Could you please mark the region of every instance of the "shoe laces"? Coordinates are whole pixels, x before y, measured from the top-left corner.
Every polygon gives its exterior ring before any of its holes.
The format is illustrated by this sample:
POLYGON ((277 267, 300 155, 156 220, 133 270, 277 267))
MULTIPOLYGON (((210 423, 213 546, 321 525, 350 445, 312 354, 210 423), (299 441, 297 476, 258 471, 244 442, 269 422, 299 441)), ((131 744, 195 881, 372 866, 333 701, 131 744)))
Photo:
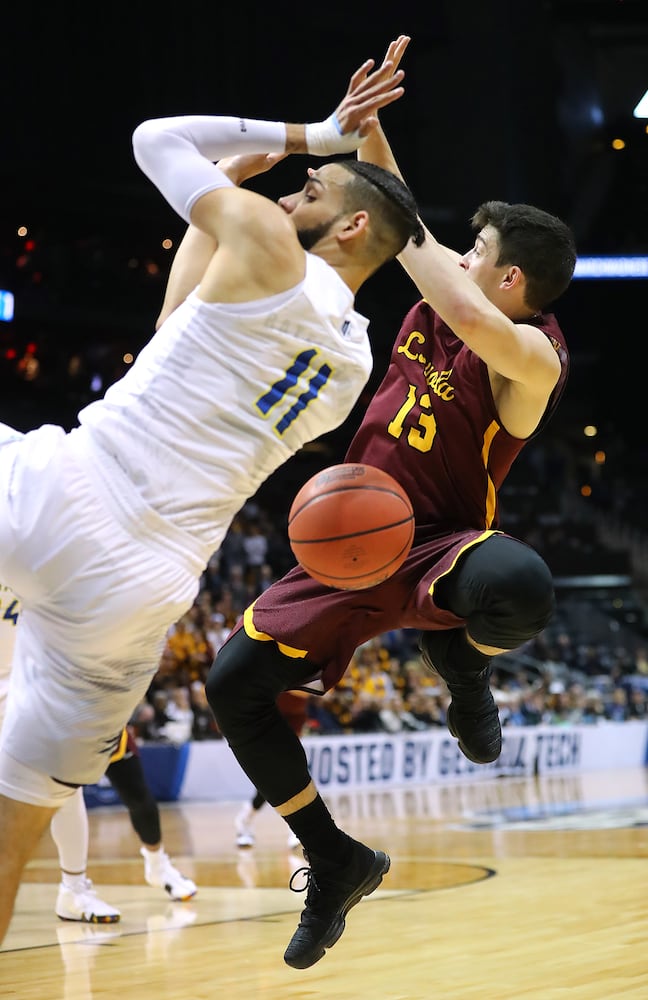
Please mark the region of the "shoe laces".
POLYGON ((307 903, 309 902, 309 898, 311 887, 317 888, 314 873, 311 867, 301 866, 292 873, 289 883, 290 890, 297 893, 307 892, 307 903), (304 880, 302 885, 296 886, 293 883, 298 876, 302 876, 304 880))
POLYGON ((322 913, 318 914, 318 904, 323 902, 321 888, 317 883, 317 878, 311 867, 299 867, 292 875, 289 883, 289 887, 292 891, 297 893, 306 892, 306 897, 304 909, 301 914, 300 923, 303 926, 324 916, 322 913), (304 883, 298 887, 293 884, 298 875, 304 877, 304 883))

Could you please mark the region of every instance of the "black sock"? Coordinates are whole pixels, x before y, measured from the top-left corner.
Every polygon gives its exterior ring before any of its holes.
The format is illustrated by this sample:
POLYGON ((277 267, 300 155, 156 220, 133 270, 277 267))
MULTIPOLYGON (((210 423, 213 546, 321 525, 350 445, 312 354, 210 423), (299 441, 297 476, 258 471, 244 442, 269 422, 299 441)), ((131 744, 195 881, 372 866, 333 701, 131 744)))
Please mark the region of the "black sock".
POLYGON ((337 827, 329 811, 321 797, 318 794, 313 802, 284 818, 309 856, 313 855, 322 860, 332 862, 336 865, 345 865, 352 855, 352 839, 337 827))

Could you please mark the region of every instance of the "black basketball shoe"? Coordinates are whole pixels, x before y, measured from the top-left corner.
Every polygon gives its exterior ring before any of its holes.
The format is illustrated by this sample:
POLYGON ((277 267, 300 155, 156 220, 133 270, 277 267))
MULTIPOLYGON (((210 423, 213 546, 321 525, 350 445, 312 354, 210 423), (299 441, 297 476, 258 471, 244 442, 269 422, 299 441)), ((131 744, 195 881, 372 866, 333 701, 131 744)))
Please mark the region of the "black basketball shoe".
POLYGON ((502 736, 498 710, 491 691, 489 682, 491 671, 490 663, 479 671, 448 666, 450 647, 455 641, 463 639, 454 628, 453 630, 423 632, 419 639, 419 646, 424 664, 442 677, 446 683, 452 699, 447 711, 447 725, 450 732, 458 741, 460 750, 473 763, 489 763, 495 761, 500 755, 502 747, 502 736))
POLYGON ((284 954, 284 960, 290 966, 297 969, 304 969, 313 965, 323 957, 326 950, 335 944, 345 930, 345 919, 349 910, 378 887, 390 867, 390 858, 382 851, 375 851, 356 841, 352 841, 353 851, 350 861, 344 866, 322 861, 304 852, 309 868, 301 868, 294 872, 290 881, 290 888, 297 892, 307 890, 306 902, 297 928, 284 954), (300 873, 306 876, 306 885, 300 889, 294 889, 293 881, 300 873))

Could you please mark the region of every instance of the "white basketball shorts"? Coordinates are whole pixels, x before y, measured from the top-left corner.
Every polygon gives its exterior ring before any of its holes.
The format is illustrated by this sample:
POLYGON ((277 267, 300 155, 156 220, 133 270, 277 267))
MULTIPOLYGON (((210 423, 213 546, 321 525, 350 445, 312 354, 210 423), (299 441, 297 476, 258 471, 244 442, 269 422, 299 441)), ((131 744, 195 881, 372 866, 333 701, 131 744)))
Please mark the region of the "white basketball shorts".
POLYGON ((119 517, 62 429, 47 425, 13 440, 0 424, 0 580, 13 590, 23 604, 17 629, 12 680, 0 739, 4 750, 19 763, 70 785, 94 783, 104 774, 116 742, 157 669, 168 628, 190 607, 198 591, 200 567, 193 554, 185 556, 169 544, 144 519, 119 517))

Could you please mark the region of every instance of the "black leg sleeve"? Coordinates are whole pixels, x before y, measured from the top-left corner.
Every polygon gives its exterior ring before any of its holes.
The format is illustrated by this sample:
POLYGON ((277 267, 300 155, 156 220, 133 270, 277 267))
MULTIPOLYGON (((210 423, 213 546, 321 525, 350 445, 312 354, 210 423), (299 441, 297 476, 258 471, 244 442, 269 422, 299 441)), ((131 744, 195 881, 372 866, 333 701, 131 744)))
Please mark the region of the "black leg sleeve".
POLYGON ((106 775, 129 811, 130 819, 133 827, 142 842, 147 846, 157 845, 161 840, 161 831, 159 807, 147 784, 140 756, 133 754, 125 757, 109 765, 106 775))
POLYGON ((311 780, 306 757, 300 740, 278 710, 275 699, 282 692, 306 682, 315 673, 313 665, 283 655, 274 642, 251 640, 241 628, 220 649, 208 675, 205 687, 207 698, 220 730, 244 771, 256 788, 272 806, 280 805, 303 790, 311 780))

